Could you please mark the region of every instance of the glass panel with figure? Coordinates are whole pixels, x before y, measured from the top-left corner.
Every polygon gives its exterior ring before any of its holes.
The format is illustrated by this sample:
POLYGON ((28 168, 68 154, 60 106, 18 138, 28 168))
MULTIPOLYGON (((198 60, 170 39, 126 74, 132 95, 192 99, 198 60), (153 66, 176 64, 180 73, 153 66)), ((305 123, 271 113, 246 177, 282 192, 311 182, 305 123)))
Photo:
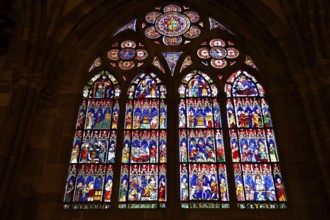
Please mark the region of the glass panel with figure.
POLYGON ((123 145, 119 200, 119 208, 139 209, 150 208, 162 208, 166 207, 167 187, 166 165, 167 159, 167 132, 166 134, 167 123, 166 88, 156 74, 151 72, 147 73, 142 73, 133 80, 128 90, 128 99, 126 105, 126 109, 123 145))
POLYGON ((279 160, 273 127, 268 104, 265 98, 265 92, 263 88, 254 77, 245 71, 237 71, 229 77, 225 86, 225 92, 227 95, 227 104, 226 104, 232 159, 235 177, 236 193, 239 208, 260 209, 265 209, 286 208, 286 196, 279 164, 279 160))
POLYGON ((222 130, 220 104, 217 98, 217 89, 211 78, 208 74, 196 70, 189 73, 184 77, 178 91, 180 99, 178 112, 179 118, 179 148, 180 170, 180 199, 182 208, 229 208, 229 202, 226 164, 224 164, 225 160, 225 153, 223 141, 222 130))
POLYGON ((71 154, 69 171, 64 199, 64 209, 109 209, 111 200, 113 177, 113 165, 115 162, 115 156, 117 137, 117 126, 119 114, 119 97, 121 92, 117 79, 107 71, 101 71, 94 76, 83 89, 83 99, 79 109, 76 125, 76 129, 71 154))

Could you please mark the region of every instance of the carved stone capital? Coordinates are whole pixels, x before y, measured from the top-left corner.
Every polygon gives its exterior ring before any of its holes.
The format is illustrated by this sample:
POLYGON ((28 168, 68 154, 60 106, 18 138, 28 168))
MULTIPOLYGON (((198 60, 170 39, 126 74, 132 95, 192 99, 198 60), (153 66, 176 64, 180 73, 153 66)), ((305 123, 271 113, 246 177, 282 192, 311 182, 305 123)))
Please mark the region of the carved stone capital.
POLYGON ((21 68, 23 69, 16 70, 13 75, 13 82, 15 86, 21 85, 24 86, 31 88, 34 88, 38 90, 41 90, 45 84, 45 80, 43 76, 39 73, 33 71, 29 69, 27 69, 21 68))

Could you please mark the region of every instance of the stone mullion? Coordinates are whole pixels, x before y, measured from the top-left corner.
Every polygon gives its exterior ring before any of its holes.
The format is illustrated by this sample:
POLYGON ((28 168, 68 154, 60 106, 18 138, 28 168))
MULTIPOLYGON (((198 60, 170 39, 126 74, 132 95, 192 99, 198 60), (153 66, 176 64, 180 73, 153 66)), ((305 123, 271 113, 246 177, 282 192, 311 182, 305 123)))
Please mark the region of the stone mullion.
POLYGON ((20 169, 25 155, 26 146, 28 145, 28 139, 32 123, 35 117, 34 116, 39 99, 42 84, 39 75, 33 74, 32 71, 24 70, 16 71, 16 81, 13 87, 13 95, 7 113, 6 111, 5 119, 1 127, 2 139, 0 143, 1 167, 3 167, 0 174, 1 183, 0 196, 0 209, 2 210, 1 215, 2 219, 7 219, 9 211, 9 206, 13 197, 15 186, 20 173, 20 169))

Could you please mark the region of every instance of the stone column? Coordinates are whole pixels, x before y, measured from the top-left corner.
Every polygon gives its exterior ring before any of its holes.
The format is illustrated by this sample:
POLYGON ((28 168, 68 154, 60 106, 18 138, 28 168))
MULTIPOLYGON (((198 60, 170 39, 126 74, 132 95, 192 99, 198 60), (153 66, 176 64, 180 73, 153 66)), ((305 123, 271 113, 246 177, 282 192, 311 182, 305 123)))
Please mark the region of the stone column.
POLYGON ((323 78, 327 74, 322 74, 320 68, 316 67, 312 68, 304 68, 303 71, 297 74, 293 77, 295 82, 298 86, 298 90, 301 96, 310 130, 311 137, 313 142, 314 151, 316 156, 319 172, 322 179, 322 183, 324 188, 324 192, 326 192, 326 199, 330 204, 330 187, 329 164, 329 159, 330 155, 328 147, 330 146, 330 141, 329 136, 330 132, 329 127, 329 123, 327 119, 326 109, 325 107, 326 103, 323 103, 324 98, 325 98, 321 91, 323 86, 327 83, 325 77, 323 78))
POLYGON ((29 136, 31 124, 33 123, 34 116, 37 105, 38 104, 41 90, 44 84, 41 75, 34 72, 29 69, 20 69, 15 71, 13 75, 12 97, 5 115, 4 119, 1 123, 0 128, 1 137, 0 146, 0 201, 1 219, 7 219, 10 205, 13 198, 13 193, 15 188, 15 184, 20 172, 21 165, 25 163, 23 160, 29 136))

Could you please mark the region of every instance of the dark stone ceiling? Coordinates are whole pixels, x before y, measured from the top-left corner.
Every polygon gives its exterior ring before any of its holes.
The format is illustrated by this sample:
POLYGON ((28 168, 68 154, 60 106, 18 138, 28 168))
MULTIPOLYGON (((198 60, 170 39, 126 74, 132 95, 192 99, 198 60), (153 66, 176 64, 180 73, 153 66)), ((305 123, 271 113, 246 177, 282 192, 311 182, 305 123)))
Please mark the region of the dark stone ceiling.
POLYGON ((12 1, 8 0, 0 0, 0 56, 7 52, 8 49, 10 44, 11 39, 13 35, 16 22, 15 22, 12 4, 12 1))

